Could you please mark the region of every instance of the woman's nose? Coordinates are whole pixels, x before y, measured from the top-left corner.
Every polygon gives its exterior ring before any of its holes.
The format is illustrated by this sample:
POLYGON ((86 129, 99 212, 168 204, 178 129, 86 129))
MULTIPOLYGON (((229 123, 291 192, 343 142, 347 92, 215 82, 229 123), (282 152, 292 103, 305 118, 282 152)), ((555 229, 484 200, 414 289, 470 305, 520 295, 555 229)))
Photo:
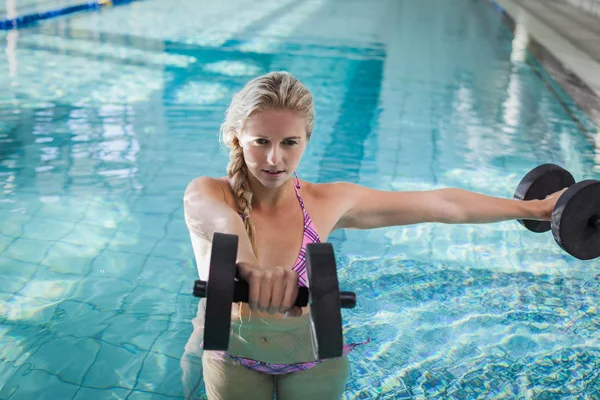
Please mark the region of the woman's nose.
POLYGON ((272 165, 277 165, 279 162, 281 158, 281 153, 277 147, 273 146, 269 151, 267 158, 268 163, 272 165))

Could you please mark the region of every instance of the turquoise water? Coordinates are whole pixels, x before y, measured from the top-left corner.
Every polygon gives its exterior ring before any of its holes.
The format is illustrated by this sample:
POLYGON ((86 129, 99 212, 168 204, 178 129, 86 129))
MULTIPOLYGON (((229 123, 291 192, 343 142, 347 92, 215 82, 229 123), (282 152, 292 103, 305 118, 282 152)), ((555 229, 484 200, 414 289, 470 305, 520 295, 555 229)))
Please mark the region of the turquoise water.
MULTIPOLYGON (((302 179, 317 182, 345 180, 384 190, 416 190, 457 187, 510 198, 521 177, 537 164, 552 162, 565 166, 579 179, 600 177, 593 146, 548 87, 551 82, 486 1, 465 0, 252 2, 252 7, 233 0, 211 5, 182 0, 171 2, 151 0, 52 20, 26 30, 0 33, 0 183, 0 399, 182 399, 187 389, 179 361, 191 333, 197 302, 190 293, 197 274, 182 211, 182 194, 187 183, 197 175, 223 176, 228 156, 219 146, 216 134, 231 95, 249 79, 267 71, 285 69, 297 76, 314 92, 318 116, 315 131, 298 172, 302 179)), ((345 399, 595 398, 600 390, 600 353, 598 327, 599 261, 577 261, 558 248, 550 234, 532 234, 513 221, 493 224, 453 226, 436 224, 334 233, 330 238, 337 252, 342 289, 357 291, 358 308, 343 311, 346 341, 374 340, 351 353, 352 371, 345 399)), ((586 131, 598 131, 576 106, 561 94, 586 131)))

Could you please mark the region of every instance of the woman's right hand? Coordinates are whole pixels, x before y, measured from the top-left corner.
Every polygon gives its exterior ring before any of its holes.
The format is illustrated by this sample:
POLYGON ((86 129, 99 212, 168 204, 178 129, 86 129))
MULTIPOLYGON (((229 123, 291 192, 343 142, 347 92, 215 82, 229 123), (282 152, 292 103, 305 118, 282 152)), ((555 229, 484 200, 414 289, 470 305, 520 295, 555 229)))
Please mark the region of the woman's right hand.
POLYGON ((298 293, 298 274, 294 271, 290 269, 281 267, 267 268, 263 268, 256 265, 244 263, 240 263, 237 265, 240 278, 247 282, 249 286, 249 298, 248 302, 251 310, 267 311, 269 314, 282 313, 287 317, 302 316, 301 308, 294 306, 298 293))

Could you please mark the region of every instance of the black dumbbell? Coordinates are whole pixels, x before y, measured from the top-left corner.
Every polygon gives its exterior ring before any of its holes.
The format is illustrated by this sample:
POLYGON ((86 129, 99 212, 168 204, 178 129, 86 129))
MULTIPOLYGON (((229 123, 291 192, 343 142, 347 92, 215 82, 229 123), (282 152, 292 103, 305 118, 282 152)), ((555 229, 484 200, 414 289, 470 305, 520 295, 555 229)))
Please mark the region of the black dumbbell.
MULTIPOLYGON (((315 358, 321 359, 341 357, 343 348, 342 320, 340 308, 353 308, 356 304, 356 295, 352 292, 339 292, 336 264, 332 245, 328 243, 307 244, 307 273, 310 290, 305 287, 300 287, 295 306, 302 307, 309 305, 313 351, 315 358)), ((206 307, 204 337, 204 350, 227 350, 229 345, 232 302, 248 302, 249 288, 247 282, 236 279, 237 268, 236 263, 238 244, 238 236, 216 232, 213 237, 208 281, 196 280, 193 291, 194 296, 206 299, 206 307)))
POLYGON ((514 198, 521 200, 545 199, 549 195, 563 189, 568 188, 560 197, 555 205, 550 222, 529 220, 518 220, 522 225, 534 232, 545 232, 551 229, 555 240, 564 251, 581 260, 587 260, 600 257, 600 180, 586 180, 576 183, 572 175, 567 171, 559 166, 552 164, 544 164, 535 168, 526 175, 517 187, 514 198))

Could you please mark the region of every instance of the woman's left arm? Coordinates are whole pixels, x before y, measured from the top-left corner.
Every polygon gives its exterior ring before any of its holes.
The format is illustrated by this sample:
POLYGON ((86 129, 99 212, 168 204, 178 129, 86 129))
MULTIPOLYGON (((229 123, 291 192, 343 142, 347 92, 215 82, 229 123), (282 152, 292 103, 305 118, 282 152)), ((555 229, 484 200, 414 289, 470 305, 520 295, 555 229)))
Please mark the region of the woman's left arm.
POLYGON ((426 191, 400 192, 375 190, 351 183, 334 183, 332 187, 333 194, 338 199, 342 199, 339 204, 343 209, 336 228, 346 228, 365 229, 430 222, 454 224, 473 224, 488 223, 516 219, 550 220, 555 203, 562 191, 549 196, 544 200, 534 200, 526 201, 494 197, 459 189, 441 189, 426 191))

